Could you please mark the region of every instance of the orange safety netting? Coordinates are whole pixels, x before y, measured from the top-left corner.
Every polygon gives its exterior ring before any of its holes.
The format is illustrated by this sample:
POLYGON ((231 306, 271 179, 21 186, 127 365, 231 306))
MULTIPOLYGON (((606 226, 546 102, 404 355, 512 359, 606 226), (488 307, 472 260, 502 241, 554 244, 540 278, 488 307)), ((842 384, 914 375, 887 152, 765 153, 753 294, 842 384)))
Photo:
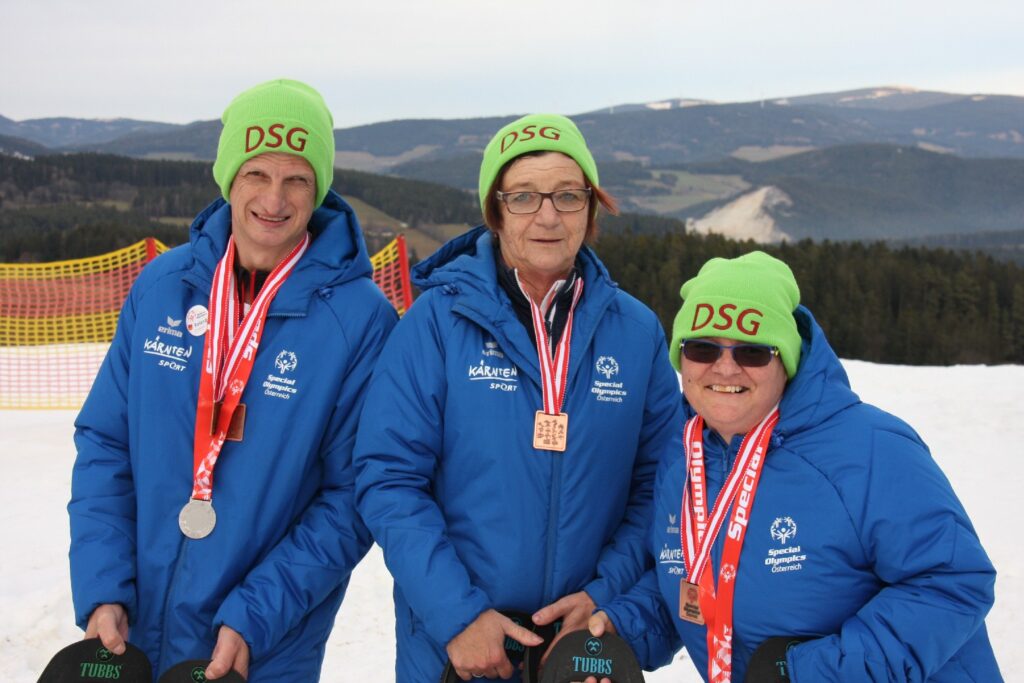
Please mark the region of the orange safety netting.
MULTIPOLYGON (((135 279, 145 264, 167 249, 161 242, 151 238, 114 252, 94 257, 39 264, 0 264, 0 408, 79 408, 90 388, 115 331, 120 309, 135 279)), ((374 268, 373 278, 401 315, 411 305, 412 297, 404 238, 400 236, 371 258, 374 268)))

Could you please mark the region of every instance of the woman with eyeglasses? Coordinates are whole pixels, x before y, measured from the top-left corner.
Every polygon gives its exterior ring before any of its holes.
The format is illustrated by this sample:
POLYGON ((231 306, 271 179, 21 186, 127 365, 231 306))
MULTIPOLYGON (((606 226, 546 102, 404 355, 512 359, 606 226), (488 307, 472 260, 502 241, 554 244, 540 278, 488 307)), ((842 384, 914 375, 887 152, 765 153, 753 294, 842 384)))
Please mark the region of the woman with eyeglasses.
POLYGON ((630 592, 601 606, 589 625, 595 636, 612 629, 629 642, 645 669, 665 665, 682 643, 705 680, 762 682, 883 681, 1002 681, 983 622, 993 602, 995 572, 960 502, 918 435, 901 420, 858 400, 840 363, 810 312, 799 304, 800 290, 787 264, 762 252, 753 252, 735 259, 712 259, 680 289, 683 302, 674 324, 670 358, 682 375, 686 415, 683 448, 660 463, 650 544, 656 564, 630 592))
POLYGON ((585 628, 595 605, 631 587, 649 565, 645 546, 656 464, 664 454, 681 449, 681 405, 677 378, 666 358, 664 329, 649 309, 617 287, 588 243, 594 240, 598 207, 615 212, 615 201, 600 188, 596 164, 580 131, 567 117, 531 114, 500 129, 485 149, 478 185, 485 224, 449 242, 413 270, 414 281, 423 293, 389 338, 370 387, 356 447, 357 503, 395 579, 398 682, 437 682, 448 659, 459 678, 521 679, 503 649, 508 637, 513 650, 541 644, 541 638, 499 613, 499 609, 526 612, 540 626, 561 620, 565 631, 585 628))

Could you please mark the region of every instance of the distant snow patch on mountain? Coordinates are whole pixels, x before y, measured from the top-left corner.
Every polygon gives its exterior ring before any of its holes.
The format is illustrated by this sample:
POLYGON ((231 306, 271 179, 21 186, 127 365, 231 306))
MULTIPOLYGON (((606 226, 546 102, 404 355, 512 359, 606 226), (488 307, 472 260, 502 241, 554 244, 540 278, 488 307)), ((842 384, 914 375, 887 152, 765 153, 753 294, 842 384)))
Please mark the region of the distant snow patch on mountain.
POLYGON ((837 99, 839 103, 844 103, 867 100, 875 100, 902 94, 912 94, 920 91, 913 88, 899 86, 901 87, 887 87, 866 91, 860 91, 837 99))
POLYGON ((659 111, 683 108, 711 104, 709 100, 687 99, 677 99, 675 100, 668 100, 646 103, 646 108, 659 111))
POLYGON ((700 218, 686 222, 688 231, 703 234, 717 233, 738 240, 750 239, 760 243, 775 243, 793 239, 778 228, 770 210, 779 206, 792 206, 792 201, 785 193, 773 186, 764 186, 742 195, 728 204, 717 208, 700 218))

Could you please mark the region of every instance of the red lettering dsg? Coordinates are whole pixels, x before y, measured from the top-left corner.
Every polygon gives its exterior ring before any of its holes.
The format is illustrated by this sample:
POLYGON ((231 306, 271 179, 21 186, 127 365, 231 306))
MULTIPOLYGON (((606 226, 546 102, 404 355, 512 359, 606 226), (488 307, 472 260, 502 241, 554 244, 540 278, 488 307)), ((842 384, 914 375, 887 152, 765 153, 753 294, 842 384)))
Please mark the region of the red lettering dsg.
POLYGON ((501 143, 500 152, 503 153, 513 144, 517 141, 518 137, 518 132, 514 131, 511 131, 503 137, 501 143))
POLYGON ((733 319, 729 313, 737 308, 734 304, 724 304, 719 307, 719 316, 724 322, 724 324, 720 323, 714 323, 713 328, 720 330, 728 330, 732 325, 733 319))
POLYGON ((284 144, 296 152, 303 152, 307 142, 308 130, 301 127, 292 127, 285 134, 281 134, 285 127, 284 123, 273 123, 266 129, 258 125, 251 126, 246 130, 245 141, 245 153, 250 153, 263 146, 273 150, 279 148, 284 144))
POLYGON ((710 324, 714 329, 725 331, 734 327, 744 334, 752 336, 758 333, 763 313, 757 309, 751 308, 744 309, 737 317, 735 313, 738 307, 734 304, 729 303, 721 304, 716 310, 711 304, 701 303, 695 307, 694 316, 691 326, 691 331, 696 331, 710 324))
POLYGON ((544 126, 539 132, 540 137, 553 140, 560 140, 560 131, 556 128, 549 126, 544 126))
POLYGON ((551 140, 559 140, 561 136, 560 130, 552 126, 545 126, 537 130, 536 124, 530 124, 517 131, 511 131, 502 138, 500 146, 500 153, 503 154, 515 144, 520 141, 524 142, 539 137, 551 140))
POLYGON ((750 308, 741 312, 736 322, 741 332, 748 335, 756 335, 760 326, 760 321, 763 315, 760 311, 750 308), (753 315, 759 316, 756 319, 750 320, 748 326, 747 318, 753 315))
POLYGON ((245 143, 245 153, 251 152, 258 148, 263 142, 265 135, 265 133, 261 126, 251 126, 246 130, 245 143), (258 133, 258 137, 253 142, 253 133, 258 133))
POLYGON ((709 304, 701 303, 696 306, 693 321, 691 325, 691 331, 696 331, 706 326, 714 317, 714 308, 709 304), (706 314, 706 318, 698 324, 698 319, 702 312, 706 314))
POLYGON ((308 131, 303 128, 297 127, 291 129, 287 134, 286 143, 290 148, 298 152, 304 151, 307 141, 308 131), (296 137, 297 133, 301 133, 303 137, 296 137))
POLYGON ((277 148, 281 146, 283 139, 279 131, 283 129, 284 125, 280 123, 275 123, 268 127, 268 135, 272 141, 268 141, 266 145, 269 148, 277 148))

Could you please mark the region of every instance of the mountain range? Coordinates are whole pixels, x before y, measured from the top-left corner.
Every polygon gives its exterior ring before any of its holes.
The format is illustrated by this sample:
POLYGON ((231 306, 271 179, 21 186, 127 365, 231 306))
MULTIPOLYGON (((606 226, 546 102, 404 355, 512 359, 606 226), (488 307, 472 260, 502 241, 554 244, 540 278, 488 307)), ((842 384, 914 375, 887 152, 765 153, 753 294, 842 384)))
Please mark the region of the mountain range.
MULTIPOLYGON (((768 241, 809 237, 819 239, 901 238, 1024 230, 1024 97, 979 94, 967 95, 891 87, 883 87, 736 103, 716 103, 686 98, 617 106, 574 115, 600 165, 603 185, 617 195, 625 209, 688 220, 689 229, 768 241)), ((473 192, 484 145, 496 131, 514 116, 485 118, 398 120, 335 130, 337 167, 428 180, 473 192)), ((214 157, 221 124, 217 119, 181 125, 123 119, 98 121, 64 118, 39 119, 17 122, 0 116, 0 153, 36 156, 49 152, 90 151, 142 158, 210 160, 214 157)))

